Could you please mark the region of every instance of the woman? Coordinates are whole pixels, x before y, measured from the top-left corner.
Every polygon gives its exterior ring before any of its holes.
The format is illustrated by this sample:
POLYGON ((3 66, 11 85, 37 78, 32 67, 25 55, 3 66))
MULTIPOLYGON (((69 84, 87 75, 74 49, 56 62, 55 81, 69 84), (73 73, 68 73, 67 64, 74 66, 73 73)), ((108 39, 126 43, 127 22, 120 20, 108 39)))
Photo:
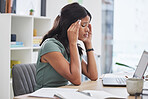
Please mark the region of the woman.
POLYGON ((71 3, 73 4, 69 4, 62 8, 61 13, 55 20, 53 28, 44 36, 42 41, 40 45, 41 45, 41 48, 39 52, 36 69, 36 79, 37 83, 36 90, 43 87, 57 87, 65 85, 67 85, 69 80, 72 84, 76 85, 80 85, 81 83, 81 73, 82 73, 88 77, 89 79, 94 81, 98 79, 98 75, 96 63, 95 61, 93 49, 91 40, 92 38, 91 23, 90 25, 91 16, 89 12, 83 7, 77 3, 71 3), (83 53, 82 52, 83 49, 77 43, 78 40, 80 40, 84 43, 87 54, 87 63, 81 58, 83 53))

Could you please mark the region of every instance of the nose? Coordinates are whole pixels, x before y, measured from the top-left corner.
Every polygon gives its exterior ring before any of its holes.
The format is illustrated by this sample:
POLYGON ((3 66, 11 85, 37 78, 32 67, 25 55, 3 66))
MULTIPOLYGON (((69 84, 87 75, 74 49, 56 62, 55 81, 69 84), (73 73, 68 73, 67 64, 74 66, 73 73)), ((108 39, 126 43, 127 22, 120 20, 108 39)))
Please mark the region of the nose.
POLYGON ((85 32, 89 32, 89 29, 86 25, 85 30, 85 32))

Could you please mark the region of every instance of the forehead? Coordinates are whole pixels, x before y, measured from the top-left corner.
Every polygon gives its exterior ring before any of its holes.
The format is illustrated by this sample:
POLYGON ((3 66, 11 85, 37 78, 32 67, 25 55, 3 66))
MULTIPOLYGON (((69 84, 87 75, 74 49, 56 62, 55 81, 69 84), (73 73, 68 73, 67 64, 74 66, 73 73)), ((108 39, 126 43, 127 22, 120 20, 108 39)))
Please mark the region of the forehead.
POLYGON ((88 22, 89 24, 90 20, 90 18, 87 14, 87 16, 81 19, 81 22, 88 22))

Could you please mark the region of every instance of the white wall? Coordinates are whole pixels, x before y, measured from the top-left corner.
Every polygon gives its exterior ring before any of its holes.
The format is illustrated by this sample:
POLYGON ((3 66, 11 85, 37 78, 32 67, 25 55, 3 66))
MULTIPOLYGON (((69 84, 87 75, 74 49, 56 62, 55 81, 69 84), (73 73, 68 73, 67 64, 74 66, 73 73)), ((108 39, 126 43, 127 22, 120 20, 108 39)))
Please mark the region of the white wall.
MULTIPOLYGON (((93 35, 92 38, 93 46, 95 50, 95 53, 99 55, 101 55, 101 35, 102 37, 101 32, 101 18, 102 14, 101 11, 102 13, 101 6, 101 0, 81 0, 83 1, 82 5, 87 8, 90 13, 91 13, 92 17, 92 22, 91 20, 92 28, 93 35)), ((47 0, 47 4, 46 7, 47 5, 46 15, 51 18, 52 22, 50 23, 54 23, 53 22, 56 17, 60 12, 61 8, 67 4, 68 4, 68 2, 69 0, 47 0)), ((79 1, 77 0, 70 0, 72 1, 79 1)), ((99 63, 100 66, 100 60, 98 61, 99 63)))
POLYGON ((30 9, 34 9, 34 16, 40 16, 41 8, 41 0, 15 0, 17 1, 16 4, 16 14, 21 15, 29 15, 30 11, 30 9))

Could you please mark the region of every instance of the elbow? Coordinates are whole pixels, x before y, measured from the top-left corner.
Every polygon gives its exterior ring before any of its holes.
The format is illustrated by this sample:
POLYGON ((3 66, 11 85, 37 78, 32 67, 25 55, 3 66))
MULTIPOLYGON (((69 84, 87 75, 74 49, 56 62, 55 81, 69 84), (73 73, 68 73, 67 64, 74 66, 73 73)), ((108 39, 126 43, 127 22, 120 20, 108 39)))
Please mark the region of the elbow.
POLYGON ((74 85, 77 86, 81 85, 81 80, 79 79, 77 79, 70 82, 74 85))
POLYGON ((91 77, 90 78, 91 81, 96 81, 98 79, 98 75, 95 76, 91 77))
POLYGON ((95 81, 99 78, 97 77, 89 79, 92 81, 95 81))
POLYGON ((80 82, 72 83, 76 86, 77 86, 81 85, 81 81, 80 82))

